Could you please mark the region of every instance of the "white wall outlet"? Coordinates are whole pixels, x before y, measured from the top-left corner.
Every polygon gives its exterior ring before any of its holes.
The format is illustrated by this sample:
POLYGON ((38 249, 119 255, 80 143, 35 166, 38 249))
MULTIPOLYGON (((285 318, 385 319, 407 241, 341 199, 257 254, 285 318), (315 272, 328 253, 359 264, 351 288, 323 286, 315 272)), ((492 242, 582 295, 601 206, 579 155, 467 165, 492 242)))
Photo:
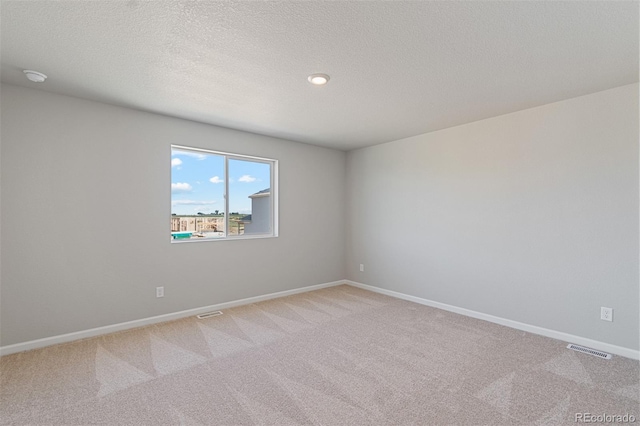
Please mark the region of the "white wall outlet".
POLYGON ((360 272, 364 272, 364 264, 360 264, 359 267, 360 272))
POLYGON ((601 318, 599 319, 606 321, 613 321, 613 309, 611 308, 605 307, 601 307, 601 318))
POLYGON ((161 298, 164 297, 164 287, 156 287, 156 296, 157 298, 161 298))

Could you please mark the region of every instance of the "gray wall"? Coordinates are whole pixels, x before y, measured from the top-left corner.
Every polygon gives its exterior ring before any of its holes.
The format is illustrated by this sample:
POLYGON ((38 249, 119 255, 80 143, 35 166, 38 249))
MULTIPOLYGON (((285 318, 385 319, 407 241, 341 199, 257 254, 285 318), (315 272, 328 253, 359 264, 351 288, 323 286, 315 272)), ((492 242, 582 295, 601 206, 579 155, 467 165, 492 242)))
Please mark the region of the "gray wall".
POLYGON ((346 156, 344 152, 276 139, 9 85, 2 85, 1 114, 2 267, 1 346, 254 296, 344 279, 344 189, 346 156), (280 222, 279 238, 171 244, 168 237, 170 212, 170 147, 171 143, 279 159, 280 180, 280 222), (165 286, 165 298, 155 299, 155 286, 165 286), (332 232, 312 223, 332 223, 332 232), (134 224, 131 219, 143 215, 145 220, 134 224), (121 232, 121 227, 134 232, 121 232))
POLYGON ((638 350, 639 345, 638 212, 638 85, 636 84, 352 152, 347 157, 347 212, 347 276, 351 280, 496 316, 638 350), (614 307, 614 323, 599 320, 600 306, 614 307), (365 263, 365 273, 358 272, 358 263, 365 263))
POLYGON ((341 152, 8 85, 1 86, 1 281, 1 346, 258 295, 347 278, 364 283, 444 303, 638 350, 638 88, 636 84, 348 153, 341 152), (172 244, 168 241, 170 149, 172 143, 280 159, 280 237, 273 239, 172 244), (614 307, 614 323, 599 321, 599 306, 614 307), (155 286, 165 285, 166 298, 155 299, 155 286), (132 225, 130 218, 145 214, 146 221, 132 225), (136 233, 120 234, 123 225, 136 233), (358 272, 358 263, 365 263, 365 273, 358 272))

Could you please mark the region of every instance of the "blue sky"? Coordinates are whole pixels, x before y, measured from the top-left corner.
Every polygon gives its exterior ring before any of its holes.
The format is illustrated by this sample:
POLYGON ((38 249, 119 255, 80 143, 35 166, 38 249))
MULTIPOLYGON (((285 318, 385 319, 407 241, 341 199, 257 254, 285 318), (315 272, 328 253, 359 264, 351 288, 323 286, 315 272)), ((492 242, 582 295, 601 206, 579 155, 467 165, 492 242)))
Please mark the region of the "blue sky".
MULTIPOLYGON (((217 155, 197 152, 172 149, 171 162, 171 212, 180 215, 201 213, 212 213, 216 211, 224 212, 224 192, 225 188, 224 157, 217 155)), ((237 212, 247 214, 251 213, 251 200, 247 196, 270 187, 270 165, 266 163, 229 159, 229 212, 237 212)))

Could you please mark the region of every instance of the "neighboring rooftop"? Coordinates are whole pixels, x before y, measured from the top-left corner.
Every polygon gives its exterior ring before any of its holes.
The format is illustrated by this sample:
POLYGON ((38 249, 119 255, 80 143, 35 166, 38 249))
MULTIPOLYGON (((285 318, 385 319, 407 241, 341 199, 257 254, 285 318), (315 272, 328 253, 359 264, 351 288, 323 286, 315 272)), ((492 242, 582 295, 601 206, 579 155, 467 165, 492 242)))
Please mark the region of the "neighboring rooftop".
POLYGON ((250 198, 257 198, 261 196, 262 196, 270 195, 270 188, 269 188, 262 190, 253 194, 248 197, 250 198))

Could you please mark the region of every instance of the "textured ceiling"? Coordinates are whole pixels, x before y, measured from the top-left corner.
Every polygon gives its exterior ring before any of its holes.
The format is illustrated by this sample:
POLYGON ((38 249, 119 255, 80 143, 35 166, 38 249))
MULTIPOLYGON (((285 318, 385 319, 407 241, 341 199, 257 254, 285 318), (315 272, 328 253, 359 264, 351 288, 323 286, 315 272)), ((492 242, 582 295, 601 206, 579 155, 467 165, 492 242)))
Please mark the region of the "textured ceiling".
POLYGON ((346 2, 82 1, 1 1, 1 81, 45 90, 344 150, 373 145, 602 90, 638 81, 638 1, 551 2, 426 2, 346 2), (34 68, 50 77, 40 86, 26 80, 21 70, 34 68), (326 87, 314 87, 305 80, 313 72, 329 73, 331 80, 326 87))

